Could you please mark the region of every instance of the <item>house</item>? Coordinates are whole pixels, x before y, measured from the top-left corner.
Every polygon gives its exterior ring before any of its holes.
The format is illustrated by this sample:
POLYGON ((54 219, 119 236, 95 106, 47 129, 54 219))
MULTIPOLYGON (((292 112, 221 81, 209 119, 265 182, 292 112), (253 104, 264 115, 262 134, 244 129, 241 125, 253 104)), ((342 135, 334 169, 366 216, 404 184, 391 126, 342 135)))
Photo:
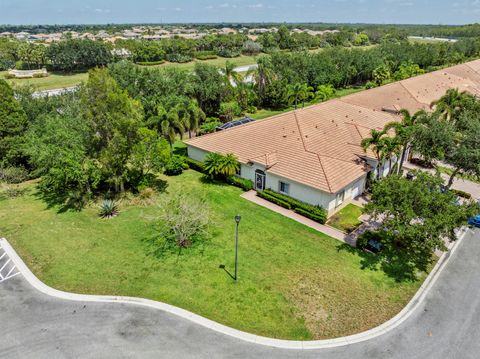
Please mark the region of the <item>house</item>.
POLYGON ((390 161, 379 164, 371 150, 365 152, 360 145, 363 138, 369 137, 372 129, 382 130, 386 123, 399 120, 398 110, 405 108, 412 112, 424 109, 429 111, 431 103, 441 97, 449 88, 457 88, 480 96, 480 60, 477 60, 361 92, 269 118, 264 120, 245 124, 211 134, 194 138, 186 141, 189 157, 202 162, 209 152, 232 153, 237 156, 241 165, 239 176, 253 181, 257 190, 269 188, 302 201, 325 208, 330 216, 352 200, 364 192, 368 174, 376 175, 379 170, 381 177, 390 173, 390 161))

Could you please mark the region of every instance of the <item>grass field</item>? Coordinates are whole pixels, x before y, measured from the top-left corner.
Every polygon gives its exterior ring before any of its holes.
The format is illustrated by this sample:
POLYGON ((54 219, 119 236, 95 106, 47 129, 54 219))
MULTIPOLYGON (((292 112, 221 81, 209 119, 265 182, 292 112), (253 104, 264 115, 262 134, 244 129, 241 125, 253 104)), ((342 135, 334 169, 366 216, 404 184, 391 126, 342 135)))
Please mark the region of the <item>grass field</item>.
MULTIPOLYGON (((86 81, 88 77, 88 73, 79 73, 68 75, 61 73, 49 73, 49 76, 45 78, 23 79, 8 79, 7 82, 11 85, 31 85, 35 86, 37 90, 46 90, 53 89, 76 86, 83 81, 86 81)), ((6 72, 0 72, 0 78, 4 78, 6 72)))
POLYGON ((348 233, 352 231, 362 223, 358 218, 362 215, 362 208, 353 204, 349 204, 346 206, 337 213, 332 216, 327 223, 330 226, 338 229, 348 233))
MULTIPOLYGON (((248 114, 244 115, 256 120, 260 120, 280 114, 294 110, 294 106, 290 106, 280 110, 260 109, 255 113, 251 114, 247 113, 248 114)), ((365 90, 365 87, 356 86, 358 87, 353 87, 342 89, 337 90, 333 98, 337 98, 349 95, 358 92, 365 90)), ((317 98, 313 100, 305 103, 305 106, 310 106, 316 104, 320 102, 317 98)), ((298 106, 301 108, 301 105, 298 106)), ((240 116, 243 118, 244 116, 240 116)))
POLYGON ((157 206, 136 207, 123 202, 120 215, 110 220, 100 220, 97 215, 98 210, 93 206, 80 212, 59 212, 38 199, 33 184, 24 186, 30 192, 15 198, 9 198, 5 192, 0 193, 0 235, 7 238, 37 276, 49 285, 62 290, 84 293, 134 296, 163 301, 189 310, 235 328, 262 335, 292 339, 311 339, 328 338, 351 334, 377 326, 400 311, 422 283, 398 283, 380 271, 362 270, 359 253, 341 249, 341 243, 289 219, 241 198, 239 189, 230 186, 204 183, 199 173, 190 170, 178 177, 167 178, 168 192, 189 191, 192 196, 206 197, 214 223, 212 237, 204 248, 189 248, 180 255, 172 253, 160 258, 148 255, 148 248, 144 240, 155 234, 155 225, 151 220, 157 212, 157 206), (239 257, 239 281, 235 283, 219 265, 223 264, 232 273, 234 261, 234 216, 241 213, 239 257))
POLYGON ((256 64, 256 57, 252 56, 247 56, 243 55, 235 58, 219 58, 207 60, 195 60, 191 62, 185 63, 166 63, 159 65, 153 67, 176 67, 185 69, 189 70, 193 70, 196 63, 207 63, 216 66, 220 68, 224 67, 227 61, 234 63, 236 67, 256 64))

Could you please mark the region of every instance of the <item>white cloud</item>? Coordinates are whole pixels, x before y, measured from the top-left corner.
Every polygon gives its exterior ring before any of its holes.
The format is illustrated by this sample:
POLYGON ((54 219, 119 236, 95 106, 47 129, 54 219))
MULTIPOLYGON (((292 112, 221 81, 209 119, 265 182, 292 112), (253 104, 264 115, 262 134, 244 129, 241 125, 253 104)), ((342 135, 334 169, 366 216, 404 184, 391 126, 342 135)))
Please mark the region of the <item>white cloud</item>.
POLYGON ((259 4, 252 4, 247 6, 248 8, 253 9, 259 9, 264 7, 265 6, 261 3, 257 3, 259 4))

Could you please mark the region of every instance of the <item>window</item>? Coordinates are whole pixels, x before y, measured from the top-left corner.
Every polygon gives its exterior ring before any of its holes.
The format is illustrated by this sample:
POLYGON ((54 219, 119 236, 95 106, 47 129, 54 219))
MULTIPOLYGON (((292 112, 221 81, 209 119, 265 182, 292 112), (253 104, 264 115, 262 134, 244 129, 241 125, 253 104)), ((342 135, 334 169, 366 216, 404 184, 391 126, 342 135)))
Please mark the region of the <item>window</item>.
POLYGON ((338 193, 336 196, 336 207, 340 206, 344 201, 345 193, 344 189, 343 191, 338 193))
POLYGON ((289 193, 289 186, 291 186, 287 183, 280 181, 279 184, 279 191, 280 193, 288 195, 289 193))
POLYGON ((241 166, 240 164, 236 173, 237 176, 240 177, 241 177, 241 166))

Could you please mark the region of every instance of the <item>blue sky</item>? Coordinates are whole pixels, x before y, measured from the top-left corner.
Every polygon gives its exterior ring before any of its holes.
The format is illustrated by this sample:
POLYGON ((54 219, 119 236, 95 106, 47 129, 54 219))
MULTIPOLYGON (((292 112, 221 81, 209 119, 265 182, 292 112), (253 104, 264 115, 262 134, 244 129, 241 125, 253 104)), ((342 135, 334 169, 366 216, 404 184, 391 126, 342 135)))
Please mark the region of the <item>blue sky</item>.
POLYGON ((77 1, 67 0, 0 0, 0 24, 46 24, 95 23, 182 22, 354 22, 381 23, 413 23, 458 24, 471 23, 480 21, 480 0, 162 0, 81 0, 77 1))

